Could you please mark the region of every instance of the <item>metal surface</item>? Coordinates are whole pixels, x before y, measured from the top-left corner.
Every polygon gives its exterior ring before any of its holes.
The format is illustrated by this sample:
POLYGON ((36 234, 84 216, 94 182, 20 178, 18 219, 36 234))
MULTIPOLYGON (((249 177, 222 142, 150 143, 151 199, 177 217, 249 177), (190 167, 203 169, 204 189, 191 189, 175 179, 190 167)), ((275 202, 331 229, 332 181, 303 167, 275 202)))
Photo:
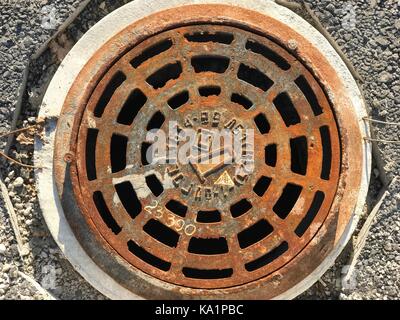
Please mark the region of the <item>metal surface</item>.
MULTIPOLYGON (((169 291, 167 284, 176 285, 175 294, 209 296, 231 294, 233 288, 247 289, 246 297, 266 296, 253 291, 250 287, 261 282, 276 288, 282 279, 287 289, 313 268, 297 262, 295 258, 306 254, 317 263, 329 250, 335 237, 326 221, 336 220, 337 210, 331 211, 335 196, 338 202, 339 174, 342 162, 341 155, 341 142, 332 108, 319 82, 299 59, 299 52, 291 53, 261 32, 263 24, 257 14, 239 23, 239 13, 250 15, 245 11, 224 7, 225 17, 211 21, 207 6, 195 7, 197 20, 169 12, 161 14, 164 22, 172 17, 183 22, 172 25, 154 24, 161 19, 149 18, 151 23, 140 41, 134 39, 142 27, 135 33, 126 32, 115 41, 110 41, 82 72, 68 95, 57 133, 57 147, 55 155, 56 181, 64 206, 72 208, 67 217, 80 242, 97 263, 111 273, 117 273, 109 268, 116 263, 123 271, 116 277, 121 284, 131 288, 130 281, 123 272, 134 273, 136 268, 166 283, 157 286, 169 291), (255 129, 255 171, 246 177, 235 177, 235 166, 215 167, 196 165, 146 165, 140 156, 147 129, 158 111, 163 115, 162 128, 174 121, 183 126, 188 123, 196 129, 227 127, 232 123, 255 129), (155 178, 164 186, 161 195, 155 196, 151 189, 149 177, 155 178), (171 99, 187 90, 188 98, 180 107, 171 106, 171 99), (200 222, 199 215, 204 213, 220 216, 220 221, 200 222), (170 200, 178 201, 187 207, 187 211, 168 208, 170 200), (129 104, 141 109, 133 120, 129 104), (246 213, 241 205, 244 199, 252 204, 246 213), (160 70, 164 71, 160 79, 152 76, 160 70), (327 235, 314 238, 322 228, 327 235), (260 192, 256 185, 270 184, 260 192), (309 244, 315 240, 322 251, 309 244), (125 138, 116 142, 112 142, 116 136, 125 138), (196 291, 200 289, 221 289, 214 291, 196 291), (260 124, 260 115, 268 121, 260 124), (252 28, 252 23, 258 24, 260 28, 252 28), (162 82, 164 76, 171 80, 162 82)), ((287 45, 296 52, 298 39, 293 38, 287 45)), ((267 296, 277 295, 272 290, 267 296)), ((153 292, 156 297, 164 293, 153 292)))

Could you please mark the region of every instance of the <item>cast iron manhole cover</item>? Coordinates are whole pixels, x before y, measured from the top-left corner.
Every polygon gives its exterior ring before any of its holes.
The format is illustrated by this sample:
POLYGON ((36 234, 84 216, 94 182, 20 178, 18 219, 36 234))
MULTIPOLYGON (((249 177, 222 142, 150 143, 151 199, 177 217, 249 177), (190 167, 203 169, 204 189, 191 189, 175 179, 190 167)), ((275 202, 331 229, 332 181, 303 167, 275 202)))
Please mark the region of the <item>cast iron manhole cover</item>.
POLYGON ((264 277, 288 262, 304 248, 322 224, 328 213, 337 189, 340 156, 339 139, 334 116, 323 91, 314 78, 300 62, 277 44, 252 32, 228 26, 198 25, 178 28, 153 36, 131 49, 107 70, 90 97, 79 125, 76 158, 82 212, 96 225, 98 231, 117 252, 133 265, 158 278, 179 285, 202 288, 219 288, 243 284, 264 277), (200 169, 205 160, 195 164, 153 164, 145 156, 150 143, 145 140, 147 131, 158 128, 167 132, 172 121, 180 128, 194 128, 200 135, 208 129, 254 128, 254 151, 251 144, 241 151, 254 152, 254 172, 236 174, 236 162, 220 167, 200 169))
POLYGON ((166 296, 156 290, 171 290, 178 295, 187 295, 187 289, 195 296, 216 296, 244 290, 244 297, 274 296, 281 292, 278 282, 287 281, 285 290, 312 271, 312 267, 299 263, 295 258, 302 255, 314 259, 330 250, 335 236, 326 220, 338 213, 339 184, 343 161, 348 162, 348 154, 343 155, 342 143, 349 144, 339 133, 350 133, 338 125, 333 96, 324 85, 332 79, 316 78, 322 69, 313 66, 297 49, 303 44, 293 37, 288 41, 272 35, 267 22, 261 23, 260 14, 227 6, 219 18, 212 14, 218 11, 217 5, 200 5, 175 11, 165 11, 144 21, 132 24, 105 44, 79 74, 65 99, 56 137, 54 163, 57 183, 67 219, 80 243, 96 264, 123 286, 144 296, 153 297, 151 292, 142 293, 142 287, 156 285, 155 296, 166 296), (211 141, 203 138, 215 131, 227 133, 233 139, 240 134, 240 148, 225 146, 211 150, 211 141), (197 151, 205 151, 206 157, 195 157, 187 149, 182 161, 179 152, 187 141, 182 132, 191 131, 197 151), (156 131, 166 133, 167 139, 157 145, 166 149, 150 156, 157 140, 148 138, 156 131), (263 282, 273 287, 265 295, 251 292, 252 288, 263 282), (138 273, 144 278, 145 285, 134 283, 138 273), (322 229, 325 235, 315 237, 322 229))

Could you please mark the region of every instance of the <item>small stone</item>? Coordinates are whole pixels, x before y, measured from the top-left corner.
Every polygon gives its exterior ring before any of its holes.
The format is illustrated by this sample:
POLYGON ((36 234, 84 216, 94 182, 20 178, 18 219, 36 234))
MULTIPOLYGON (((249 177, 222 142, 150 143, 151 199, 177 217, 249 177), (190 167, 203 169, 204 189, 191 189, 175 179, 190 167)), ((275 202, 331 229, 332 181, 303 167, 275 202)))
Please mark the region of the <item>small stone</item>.
POLYGON ((15 206, 16 209, 21 210, 25 207, 24 206, 22 203, 16 203, 15 206))
POLYGON ((326 9, 332 13, 334 13, 335 9, 335 6, 331 3, 327 5, 326 8, 326 9))
POLYGON ((41 11, 42 15, 42 19, 41 24, 42 28, 46 29, 47 30, 51 30, 56 29, 57 25, 59 24, 56 7, 49 5, 45 5, 47 6, 42 7, 41 11))
POLYGON ((374 40, 370 40, 369 43, 369 44, 372 48, 376 48, 377 44, 374 40))
POLYGON ((379 78, 379 81, 382 83, 389 83, 392 79, 392 75, 389 73, 385 71, 383 72, 382 72, 379 78))
POLYGON ((20 176, 26 179, 29 179, 30 175, 30 171, 25 168, 22 168, 20 174, 22 175, 20 176))
POLYGON ((31 212, 31 210, 32 209, 28 208, 26 209, 21 213, 26 217, 28 217, 31 212))
POLYGON ((387 243, 384 245, 384 249, 387 251, 392 251, 393 249, 392 244, 391 243, 387 243))
POLYGON ((21 251, 21 255, 24 256, 30 255, 29 254, 30 250, 28 248, 24 247, 21 251))
POLYGON ((379 0, 370 0, 370 7, 373 8, 377 5, 377 1, 379 0))
POLYGON ((388 115, 388 111, 387 110, 383 110, 379 112, 379 115, 382 117, 386 117, 388 115))
POLYGON ((348 299, 347 295, 343 294, 345 293, 340 293, 339 298, 339 300, 347 300, 348 299))
POLYGON ((349 41, 353 38, 351 34, 347 33, 344 35, 344 39, 347 41, 349 41))
POLYGON ((7 249, 5 245, 4 244, 0 244, 0 255, 2 255, 6 253, 7 249))
POLYGON ((379 108, 381 104, 381 102, 377 99, 373 99, 372 102, 372 106, 375 108, 379 108))
POLYGON ((2 270, 5 274, 6 273, 11 269, 11 265, 9 264, 4 264, 2 270))
POLYGON ((377 43, 382 47, 387 47, 390 43, 391 42, 384 37, 379 37, 375 39, 376 43, 377 43))
POLYGON ((99 6, 100 9, 104 10, 105 8, 105 2, 102 2, 99 6))
POLYGON ((15 175, 15 171, 14 170, 9 172, 7 177, 11 179, 13 179, 15 175))
POLYGON ((33 42, 32 39, 33 38, 27 37, 23 40, 23 43, 24 47, 28 48, 28 47, 32 45, 33 42))
POLYGON ((13 278, 14 279, 18 277, 18 269, 14 266, 10 268, 9 273, 10 278, 13 278))
POLYGON ((16 187, 21 187, 24 183, 24 181, 22 177, 17 177, 14 181, 13 186, 16 187))

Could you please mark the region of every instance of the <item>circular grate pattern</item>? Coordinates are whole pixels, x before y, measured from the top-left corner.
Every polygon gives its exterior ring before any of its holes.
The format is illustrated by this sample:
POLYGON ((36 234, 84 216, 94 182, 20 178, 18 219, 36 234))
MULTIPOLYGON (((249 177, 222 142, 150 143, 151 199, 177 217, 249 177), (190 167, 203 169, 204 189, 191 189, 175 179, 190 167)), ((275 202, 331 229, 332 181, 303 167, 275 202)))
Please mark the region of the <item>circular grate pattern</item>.
POLYGON ((329 103, 320 85, 303 64, 281 46, 261 35, 232 26, 204 25, 179 27, 153 36, 127 51, 104 75, 91 94, 80 123, 76 157, 78 166, 77 173, 84 200, 79 201, 83 213, 95 226, 99 233, 117 253, 133 266, 157 278, 174 284, 195 288, 223 288, 246 284, 266 276, 290 262, 309 242, 320 228, 328 214, 338 186, 340 158, 340 145, 337 125, 329 103), (145 155, 151 144, 146 138, 148 130, 160 128, 167 131, 171 120, 181 126, 203 131, 212 128, 235 130, 239 128, 254 129, 254 171, 247 175, 236 175, 237 163, 207 170, 190 164, 150 164, 145 155))

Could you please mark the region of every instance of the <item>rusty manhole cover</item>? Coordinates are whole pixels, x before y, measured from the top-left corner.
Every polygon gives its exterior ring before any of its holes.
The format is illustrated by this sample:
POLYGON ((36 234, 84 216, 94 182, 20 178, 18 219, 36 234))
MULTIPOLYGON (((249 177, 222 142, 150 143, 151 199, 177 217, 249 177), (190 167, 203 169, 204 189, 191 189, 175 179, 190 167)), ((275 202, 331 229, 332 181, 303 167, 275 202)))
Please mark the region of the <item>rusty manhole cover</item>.
POLYGON ((226 7, 222 18, 213 19, 211 6, 197 6, 194 10, 167 11, 130 26, 103 46, 79 74, 66 98, 56 137, 55 163, 56 181, 68 221, 82 246, 93 260, 122 286, 151 298, 152 292, 141 292, 155 285, 155 297, 165 297, 164 290, 186 295, 215 297, 242 292, 242 297, 272 297, 289 288, 307 275, 313 268, 295 260, 304 254, 317 261, 329 251, 336 236, 330 230, 330 222, 338 211, 332 208, 338 189, 342 165, 342 143, 333 103, 327 95, 326 89, 296 48, 301 45, 295 37, 289 43, 271 36, 259 17, 244 10, 226 7), (200 140, 213 129, 235 134, 252 131, 252 139, 242 134, 240 151, 224 147, 214 152, 200 140), (210 164, 207 160, 188 155, 185 162, 169 157, 171 151, 182 148, 185 141, 178 134, 192 128, 198 149, 207 151, 208 160, 219 158, 210 164), (149 140, 149 133, 157 129, 167 133, 174 132, 166 141, 166 154, 157 162, 147 156, 155 143, 149 140), (261 283, 271 286, 264 295, 250 292, 261 283), (139 274, 144 284, 134 283, 139 274), (286 283, 281 291, 278 284, 283 279, 286 283), (251 165, 251 170, 243 170, 246 163, 251 165), (326 235, 315 238, 322 229, 326 235), (240 157, 248 162, 235 161, 240 157))
POLYGON ((199 288, 220 288, 239 285, 264 277, 287 263, 304 248, 322 224, 328 213, 337 188, 340 156, 339 139, 335 120, 325 94, 314 78, 298 60, 275 43, 252 32, 228 26, 198 25, 178 28, 153 36, 130 50, 108 69, 91 95, 79 125, 76 157, 82 213, 95 224, 98 231, 114 249, 132 265, 162 280, 181 285, 199 288), (193 128, 200 134, 211 128, 223 129, 254 128, 254 172, 236 175, 236 163, 202 169, 205 160, 195 164, 151 164, 145 154, 150 144, 146 140, 147 131, 158 128, 168 131, 170 122, 176 122, 179 128, 193 128))

